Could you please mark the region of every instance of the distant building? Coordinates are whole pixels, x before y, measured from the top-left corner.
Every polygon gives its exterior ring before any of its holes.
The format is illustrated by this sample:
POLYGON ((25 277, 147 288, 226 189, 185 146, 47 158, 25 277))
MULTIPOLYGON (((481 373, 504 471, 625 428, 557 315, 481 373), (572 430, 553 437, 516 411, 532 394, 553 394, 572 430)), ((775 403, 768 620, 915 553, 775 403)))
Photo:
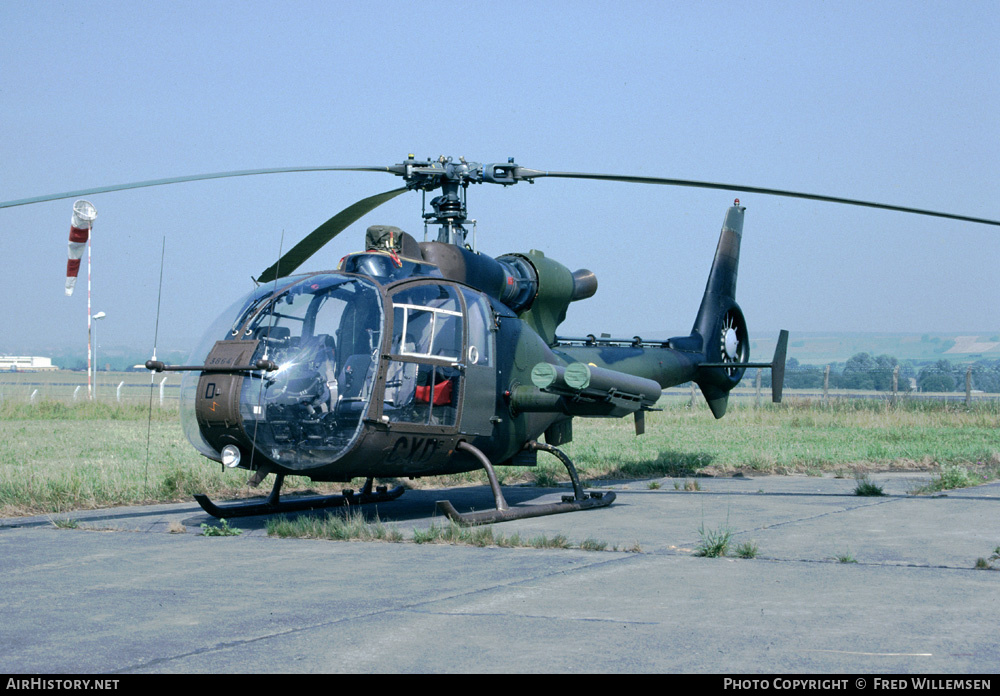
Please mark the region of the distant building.
POLYGON ((35 356, 0 356, 0 371, 15 371, 32 372, 55 371, 60 369, 52 364, 51 358, 35 356))

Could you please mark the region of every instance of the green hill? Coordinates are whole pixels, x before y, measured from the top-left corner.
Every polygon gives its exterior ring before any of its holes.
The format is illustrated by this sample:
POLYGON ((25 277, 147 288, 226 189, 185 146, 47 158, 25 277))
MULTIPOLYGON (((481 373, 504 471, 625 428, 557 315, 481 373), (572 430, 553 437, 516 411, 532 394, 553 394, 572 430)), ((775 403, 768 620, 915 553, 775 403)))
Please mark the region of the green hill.
MULTIPOLYGON (((846 333, 790 332, 788 357, 797 359, 801 364, 825 365, 830 363, 845 362, 853 355, 863 352, 873 355, 890 355, 900 360, 923 361, 933 361, 944 359, 959 363, 965 363, 983 359, 1000 359, 1000 334, 944 333, 905 334, 893 333, 846 333)), ((751 356, 753 360, 762 360, 772 356, 777 338, 777 332, 772 336, 759 334, 751 340, 751 356)))

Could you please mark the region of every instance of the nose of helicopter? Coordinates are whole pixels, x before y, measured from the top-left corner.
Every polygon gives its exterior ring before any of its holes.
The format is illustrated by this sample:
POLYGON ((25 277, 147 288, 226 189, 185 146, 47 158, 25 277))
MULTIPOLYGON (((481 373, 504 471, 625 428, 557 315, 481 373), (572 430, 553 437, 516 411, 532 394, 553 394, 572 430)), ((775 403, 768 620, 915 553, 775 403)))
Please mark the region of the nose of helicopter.
POLYGON ((182 388, 182 417, 189 440, 208 458, 233 463, 232 449, 242 452, 235 466, 252 469, 268 463, 288 472, 306 472, 328 466, 350 452, 360 437, 363 416, 370 401, 385 318, 376 284, 363 277, 331 273, 296 278, 266 297, 249 296, 217 324, 229 327, 220 341, 215 323, 204 344, 211 346, 205 355, 192 356, 193 361, 207 366, 230 364, 224 356, 239 351, 239 365, 254 365, 264 360, 278 368, 261 373, 245 370, 222 374, 208 370, 189 373, 182 388))

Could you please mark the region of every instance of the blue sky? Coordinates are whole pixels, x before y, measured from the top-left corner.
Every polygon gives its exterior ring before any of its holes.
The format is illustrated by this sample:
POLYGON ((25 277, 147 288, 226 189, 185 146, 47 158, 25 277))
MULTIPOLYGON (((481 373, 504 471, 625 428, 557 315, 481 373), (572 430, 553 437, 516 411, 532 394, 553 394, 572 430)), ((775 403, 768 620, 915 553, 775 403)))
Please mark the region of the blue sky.
MULTIPOLYGON (((481 162, 515 160, 531 168, 686 178, 790 189, 997 218, 1000 195, 1000 54, 998 6, 987 2, 701 2, 200 2, 7 2, 0 5, 5 40, 0 47, 0 200, 134 181, 209 172, 300 165, 381 165, 444 154, 481 162)), ((572 268, 595 271, 601 285, 596 297, 571 308, 563 333, 686 332, 693 321, 726 208, 737 194, 747 208, 738 296, 754 336, 778 331, 998 332, 1000 230, 992 227, 769 196, 596 182, 544 180, 509 188, 478 186, 468 192, 480 249, 493 255, 536 248, 572 268)), ((153 346, 161 239, 167 237, 159 347, 183 349, 276 258, 283 234, 286 249, 347 204, 398 185, 396 178, 372 173, 323 173, 233 179, 95 195, 93 312, 106 311, 100 338, 103 345, 153 346)), ((85 277, 71 299, 62 294, 72 200, 0 210, 3 246, 0 288, 12 301, 0 352, 38 352, 47 346, 86 344, 85 277)), ((395 224, 422 237, 419 194, 408 193, 363 219, 315 257, 312 268, 331 268, 346 253, 360 248, 368 224, 395 224)))

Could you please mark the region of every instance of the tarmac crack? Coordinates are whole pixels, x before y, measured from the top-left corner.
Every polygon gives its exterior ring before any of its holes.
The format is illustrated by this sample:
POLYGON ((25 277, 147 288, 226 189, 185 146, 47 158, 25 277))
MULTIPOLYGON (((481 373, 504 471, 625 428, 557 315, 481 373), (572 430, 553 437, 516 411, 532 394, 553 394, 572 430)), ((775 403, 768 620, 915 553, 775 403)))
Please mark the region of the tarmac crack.
POLYGON ((487 618, 516 616, 523 619, 552 620, 558 620, 576 622, 611 624, 619 625, 654 626, 663 623, 659 621, 640 621, 628 619, 592 617, 572 617, 568 616, 528 614, 512 612, 471 612, 449 611, 418 611, 412 610, 407 613, 431 616, 458 617, 472 617, 487 618))
POLYGON ((773 529, 795 524, 812 521, 824 518, 848 513, 858 510, 897 502, 906 498, 901 497, 899 498, 889 498, 875 501, 865 504, 864 503, 836 510, 832 510, 814 515, 772 524, 762 526, 745 531, 735 532, 740 534, 749 533, 766 529, 773 529))

